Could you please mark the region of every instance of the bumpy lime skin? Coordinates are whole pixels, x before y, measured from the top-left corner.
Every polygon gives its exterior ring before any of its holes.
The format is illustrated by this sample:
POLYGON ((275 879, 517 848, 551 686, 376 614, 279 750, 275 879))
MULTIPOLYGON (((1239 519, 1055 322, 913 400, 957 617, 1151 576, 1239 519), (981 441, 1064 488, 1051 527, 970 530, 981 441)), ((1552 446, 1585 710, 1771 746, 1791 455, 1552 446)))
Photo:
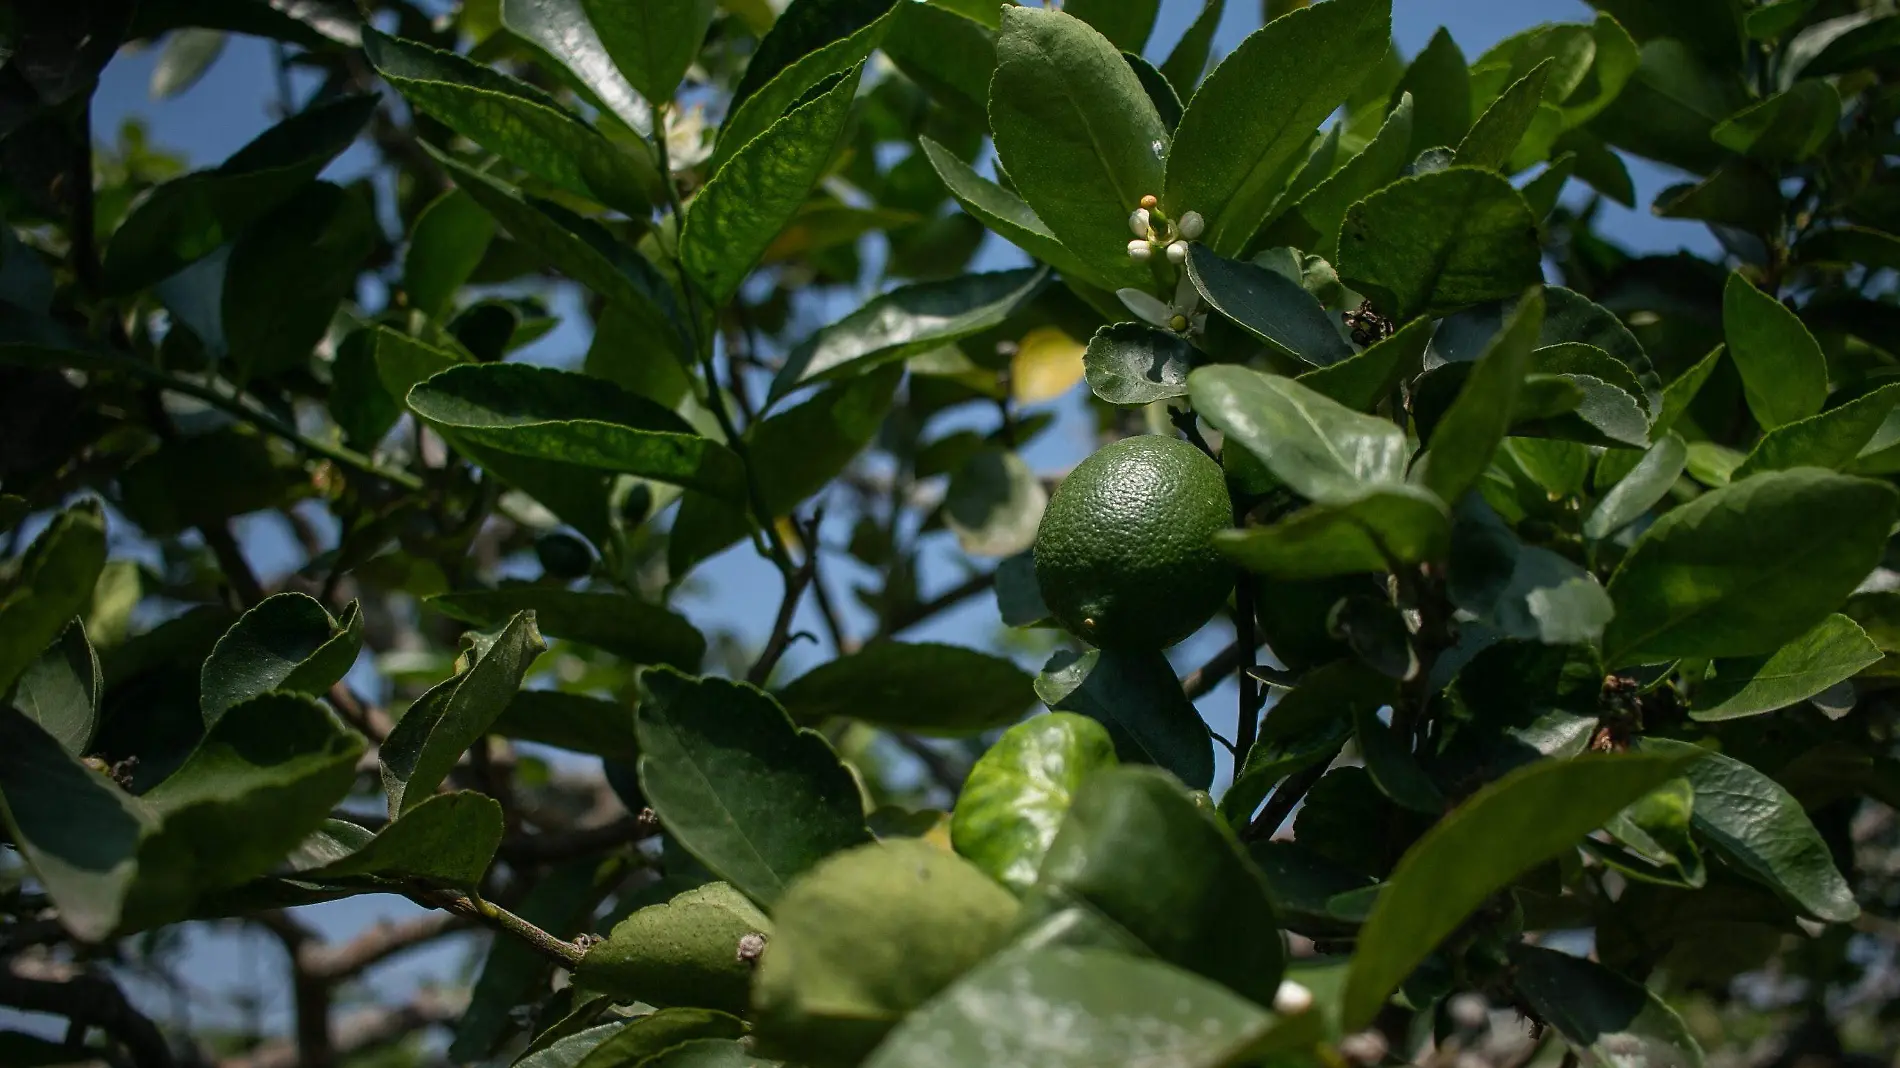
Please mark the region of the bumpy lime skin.
POLYGON ((1161 649, 1177 643, 1198 630, 1224 603, 1233 586, 1234 570, 1212 547, 1211 535, 1232 525, 1231 501, 1221 467, 1194 446, 1172 437, 1139 436, 1112 443, 1085 459, 1055 490, 1042 520, 1034 550, 1036 575, 1045 603, 1064 627, 1095 646, 1108 649, 1161 649))

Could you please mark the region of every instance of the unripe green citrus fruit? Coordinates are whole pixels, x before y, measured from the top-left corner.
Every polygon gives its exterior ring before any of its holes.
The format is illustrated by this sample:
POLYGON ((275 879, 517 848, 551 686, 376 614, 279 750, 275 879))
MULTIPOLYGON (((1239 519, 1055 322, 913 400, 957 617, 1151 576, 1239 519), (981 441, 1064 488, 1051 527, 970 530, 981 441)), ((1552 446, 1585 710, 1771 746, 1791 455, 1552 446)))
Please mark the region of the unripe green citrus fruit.
POLYGON ((1045 602, 1062 625, 1097 647, 1158 649, 1173 645, 1193 633, 1219 609, 1232 587, 1234 570, 1210 544, 1213 533, 1231 526, 1232 506, 1221 467, 1192 445, 1168 436, 1138 436, 1110 444, 1084 460, 1057 488, 1042 519, 1034 551, 1037 580, 1045 602))

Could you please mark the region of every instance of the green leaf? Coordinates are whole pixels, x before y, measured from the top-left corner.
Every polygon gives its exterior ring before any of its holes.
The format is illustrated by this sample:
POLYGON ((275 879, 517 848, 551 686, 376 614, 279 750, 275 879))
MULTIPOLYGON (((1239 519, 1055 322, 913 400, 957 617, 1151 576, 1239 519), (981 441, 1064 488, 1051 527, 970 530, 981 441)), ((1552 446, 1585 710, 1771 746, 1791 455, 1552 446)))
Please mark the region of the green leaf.
POLYGON ((1521 387, 1530 368, 1531 355, 1543 323, 1545 305, 1541 289, 1526 293, 1475 365, 1452 406, 1438 422, 1415 479, 1450 504, 1454 504, 1478 482, 1510 428, 1521 387))
POLYGON ((1527 870, 1573 850, 1580 839, 1623 808, 1683 771, 1686 759, 1675 755, 1590 755, 1563 762, 1543 762, 1521 768, 1479 790, 1438 823, 1404 854, 1362 928, 1342 1002, 1342 1027, 1349 1032, 1369 1024, 1387 998, 1438 943, 1454 931, 1486 899, 1527 870))
POLYGON ((411 306, 431 317, 440 317, 448 311, 456 291, 470 278, 488 250, 496 231, 494 220, 467 192, 458 189, 447 191, 428 204, 416 218, 404 258, 403 286, 411 306))
POLYGON ((4 694, 24 675, 91 600, 92 590, 105 562, 107 548, 103 511, 97 500, 88 499, 60 512, 29 546, 21 558, 12 586, 0 603, 0 694, 4 694))
POLYGON ((10 838, 58 909, 58 922, 76 937, 89 943, 103 940, 119 928, 126 895, 136 877, 138 844, 155 820, 143 803, 67 753, 56 739, 13 708, 0 706, 0 811, 10 838))
POLYGON ((1207 65, 1213 41, 1225 10, 1225 0, 1204 0, 1201 10, 1179 40, 1160 67, 1161 72, 1184 100, 1192 97, 1207 65))
POLYGON ((726 161, 692 201, 680 240, 680 260, 703 287, 713 305, 724 304, 734 293, 828 168, 839 144, 863 68, 859 66, 820 85, 806 101, 788 111, 726 161))
POLYGON ((1293 174, 1303 162, 1311 133, 1346 100, 1381 58, 1390 42, 1390 0, 1334 0, 1288 14, 1250 35, 1209 74, 1194 95, 1180 123, 1168 160, 1163 205, 1174 219, 1194 210, 1206 219, 1205 243, 1220 256, 1239 256, 1271 214, 1293 174))
POLYGON ((302 694, 269 693, 228 709, 209 729, 182 766, 139 799, 159 818, 158 830, 141 846, 139 890, 133 901, 147 922, 167 922, 180 916, 195 891, 233 887, 269 872, 325 821, 332 807, 351 791, 366 744, 361 737, 344 729, 327 709, 302 694), (181 901, 168 901, 185 887, 181 901))
POLYGON ((399 816, 430 797, 465 751, 484 735, 512 698, 532 660, 546 649, 532 611, 524 611, 511 618, 493 637, 471 634, 464 636, 465 647, 457 662, 458 673, 428 690, 408 708, 380 749, 382 777, 392 816, 399 816))
MULTIPOLYGON (((521 939, 492 940, 470 993, 469 1006, 456 1025, 448 1056, 460 1064, 490 1055, 497 1044, 517 1028, 510 1018, 515 1006, 534 999, 548 984, 550 964, 521 939)), ((593 915, 607 889, 599 885, 603 866, 599 860, 585 858, 556 865, 539 877, 515 910, 524 920, 559 937, 572 937, 593 926, 593 915)), ((517 1065, 539 1064, 544 1068, 574 1068, 609 1036, 623 1034, 629 1025, 611 1024, 593 1031, 583 1030, 594 1016, 583 1011, 567 1017, 537 1035, 517 1065)), ((670 1026, 661 1026, 662 1035, 673 1033, 670 1026)))
POLYGON ((1113 740, 1102 726, 1088 717, 1062 712, 1033 718, 1008 730, 977 760, 965 781, 953 812, 950 833, 956 851, 1018 895, 1028 892, 1078 789, 1089 775, 1117 764, 1113 740))
POLYGON ((1549 645, 1529 641, 1505 640, 1481 650, 1460 669, 1448 694, 1459 727, 1436 766, 1441 776, 1493 779, 1522 765, 1545 759, 1567 760, 1582 754, 1597 730, 1605 671, 1594 649, 1587 645, 1549 645))
POLYGON ((385 390, 406 410, 408 395, 414 386, 442 371, 467 361, 463 354, 431 346, 387 327, 377 326, 368 329, 379 379, 385 390))
POLYGON ((456 437, 502 453, 633 475, 701 490, 736 502, 745 500, 744 466, 730 449, 697 433, 684 419, 660 405, 593 376, 525 364, 496 363, 452 367, 415 386, 408 396, 409 406, 420 416, 456 437))
POLYGON ((1319 368, 1334 365, 1355 355, 1322 306, 1300 283, 1253 263, 1229 260, 1215 254, 1206 244, 1192 244, 1187 264, 1188 272, 1197 290, 1214 308, 1275 351, 1319 368))
POLYGON ((1291 211, 1270 226, 1264 243, 1270 246, 1285 244, 1310 249, 1329 260, 1337 259, 1340 225, 1351 205, 1380 189, 1399 176, 1415 154, 1409 151, 1413 136, 1415 105, 1409 93, 1402 95, 1368 145, 1299 199, 1291 211))
POLYGON ((1299 494, 1319 504, 1347 504, 1358 499, 1373 487, 1402 485, 1410 448, 1402 431, 1387 419, 1360 414, 1293 380, 1232 366, 1214 366, 1198 369, 1189 376, 1190 397, 1197 413, 1227 436, 1228 442, 1245 448, 1299 494))
MULTIPOLYGON (((736 1041, 746 1034, 746 1026, 742 1020, 727 1013, 703 1009, 675 1007, 637 1016, 622 1025, 577 1063, 573 1068, 653 1068, 660 1065, 681 1066, 674 1058, 697 1053, 709 1044, 736 1041)), ((766 1063, 744 1058, 742 1053, 733 1068, 766 1063)), ((706 1068, 710 1061, 689 1062, 706 1068)))
POLYGON ((490 728, 494 734, 632 764, 639 757, 632 706, 626 703, 552 690, 524 690, 517 693, 490 728))
POLYGON ((1803 79, 1782 92, 1739 111, 1716 126, 1710 134, 1716 142, 1733 151, 1756 158, 1777 162, 1807 160, 1836 132, 1842 113, 1842 99, 1834 86, 1822 79, 1803 79))
POLYGON ((671 285, 641 253, 613 237, 597 223, 573 214, 550 201, 533 199, 430 148, 431 154, 452 176, 461 190, 467 193, 515 237, 567 276, 603 297, 636 323, 647 339, 685 363, 690 363, 690 348, 683 331, 671 285))
POLYGON ((342 97, 313 106, 265 131, 215 169, 190 173, 152 188, 131 208, 105 247, 102 269, 105 288, 112 293, 125 293, 156 283, 234 240, 241 232, 301 189, 352 143, 379 103, 371 94, 342 97))
POLYGON ((504 818, 498 802, 475 791, 465 790, 428 796, 372 834, 342 820, 329 820, 324 831, 307 840, 300 851, 299 878, 318 881, 349 881, 366 877, 397 880, 416 879, 463 888, 478 885, 501 842, 504 818))
POLYGON ((200 678, 201 705, 206 726, 214 725, 225 712, 244 701, 274 691, 321 696, 351 669, 362 647, 362 617, 356 602, 352 602, 339 622, 318 601, 301 593, 287 592, 274 595, 248 610, 220 640, 202 666, 200 678))
POLYGON ((1122 761, 1162 766, 1192 788, 1207 789, 1214 776, 1212 742, 1198 713, 1187 699, 1166 658, 1159 652, 1092 650, 1079 654, 1065 650, 1054 653, 1035 682, 1035 692, 1052 710, 1079 713, 1099 722, 1108 729, 1122 761))
POLYGON ((987 1068, 1216 1068, 1240 1062, 1249 1045, 1270 1029, 1272 1018, 1259 1007, 1214 984, 1162 963, 1110 950, 1051 947, 1024 953, 1003 953, 971 973, 897 1027, 865 1064, 865 1068, 907 1068, 927 1064, 983 1065, 987 1068), (1069 1022, 1065 1027, 1051 1027, 1052 1019, 1069 1022))
MULTIPOLYGON (((1746 89, 1734 75, 1714 71, 1681 41, 1665 35, 1643 41, 1639 66, 1615 100, 1592 122, 1590 129, 1618 148, 1699 174, 1707 174, 1731 156, 1710 136, 1715 126, 1749 102, 1746 89)), ((1626 27, 1632 23, 1619 14, 1619 19, 1626 27)))
MULTIPOLYGON (((814 52, 821 52, 875 23, 892 5, 890 0, 794 0, 777 18, 753 55, 735 90, 731 107, 735 108, 814 52)), ((812 77, 805 85, 816 84, 825 75, 858 63, 853 60, 812 77)))
POLYGON ((1152 272, 1128 258, 1128 218, 1143 196, 1160 194, 1169 135, 1137 78, 1115 46, 1079 19, 1057 12, 1011 6, 1004 10, 989 109, 996 153, 1019 193, 1062 244, 1110 287, 1153 288, 1152 272))
POLYGON ((375 356, 376 336, 372 331, 359 329, 346 334, 338 345, 331 369, 330 413, 342 434, 345 444, 367 454, 374 451, 402 415, 401 403, 383 387, 375 356))
POLYGON ((705 639, 683 616, 661 606, 618 593, 574 591, 552 586, 508 585, 492 590, 456 591, 428 598, 427 605, 453 618, 483 629, 496 628, 521 611, 531 612, 540 633, 595 646, 635 664, 665 664, 682 668, 696 668, 705 652, 705 639))
POLYGON ((1796 244, 1795 255, 1797 262, 1808 264, 1866 265, 1877 268, 1900 268, 1900 237, 1876 229, 1850 225, 1843 225, 1811 234, 1796 244))
POLYGON ((459 55, 388 36, 366 27, 363 49, 377 72, 415 106, 463 136, 554 186, 642 218, 661 195, 660 177, 651 158, 639 143, 620 144, 608 141, 538 89, 459 55))
POLYGON ((920 137, 919 142, 926 157, 946 187, 964 209, 990 229, 1034 258, 1055 267, 1064 277, 1082 281, 1104 288, 1114 288, 1114 282, 1102 273, 1092 269, 1074 253, 1069 251, 1029 205, 1013 192, 983 178, 963 160, 928 137, 920 137))
POLYGON ((1532 211, 1533 216, 1541 221, 1547 220, 1556 207, 1563 191, 1576 169, 1577 161, 1575 152, 1566 152, 1550 161, 1549 165, 1534 178, 1523 185, 1520 190, 1532 211))
POLYGON ((1270 578, 1295 581, 1364 572, 1384 573, 1395 568, 1444 558, 1450 543, 1449 511, 1436 496, 1409 486, 1374 487, 1360 498, 1340 504, 1313 505, 1271 525, 1219 532, 1214 539, 1215 547, 1240 566, 1270 578))
POLYGON ((640 786, 670 834, 708 869, 769 909, 794 878, 831 853, 868 840, 857 785, 822 735, 796 728, 774 699, 753 687, 714 678, 695 679, 664 668, 643 675, 647 695, 635 714, 641 750, 640 786))
POLYGON ((1657 413, 1653 422, 1652 433, 1659 436, 1668 432, 1687 410, 1713 372, 1725 350, 1723 346, 1718 346, 1673 380, 1663 391, 1661 405, 1651 405, 1657 413))
MULTIPOLYGON (((974 14, 933 3, 897 3, 889 28, 880 44, 883 51, 903 73, 945 107, 980 123, 986 116, 989 83, 996 65, 995 25, 987 25, 974 14)), ((1000 4, 988 14, 993 24, 1001 9, 1000 4)))
POLYGON ((99 663, 81 620, 74 619, 19 678, 5 702, 56 740, 71 757, 82 757, 88 752, 97 727, 99 707, 104 685, 99 663))
POLYGON ((1724 292, 1723 321, 1730 356, 1741 373, 1748 407, 1766 430, 1820 413, 1828 393, 1828 367, 1818 344, 1797 316, 1772 296, 1758 289, 1738 273, 1731 273, 1724 292))
POLYGON ((198 82, 222 53, 228 34, 216 29, 184 28, 168 36, 153 68, 148 91, 153 101, 166 100, 185 92, 198 82))
POLYGON ((1457 146, 1453 163, 1501 171, 1507 170, 1518 147, 1532 127, 1546 98, 1546 87, 1555 71, 1556 60, 1545 59, 1515 81, 1489 105, 1457 146))
POLYGON ((1346 361, 1300 374, 1296 382, 1356 411, 1369 411, 1391 397, 1402 380, 1416 376, 1436 325, 1431 319, 1419 319, 1346 361))
POLYGON ((1153 29, 1161 5, 1159 0, 1072 0, 1062 8, 1066 13, 1089 24, 1104 36, 1120 51, 1140 55, 1153 29))
POLYGON ((718 135, 710 165, 715 175, 735 153, 763 133, 789 109, 807 99, 825 79, 864 63, 901 17, 896 0, 804 0, 781 17, 750 62, 718 135))
MULTIPOLYGON (((1813 77, 1823 77, 1850 72, 1859 68, 1890 66, 1896 48, 1900 48, 1900 20, 1889 14, 1849 26, 1846 31, 1829 41, 1820 51, 1798 69, 1798 73, 1813 77)), ((1864 13, 1871 17, 1873 11, 1864 13)))
POLYGON ((1700 1048, 1676 1013, 1641 985, 1590 960, 1522 942, 1508 947, 1515 991, 1570 1044, 1598 1063, 1654 1066, 1658 1068, 1698 1068, 1704 1062, 1700 1048))
POLYGON ((970 455, 954 474, 943 501, 943 524, 955 533, 964 552, 974 556, 1006 557, 1031 549, 1047 504, 1047 490, 1020 454, 1000 448, 985 447, 970 455))
POLYGON ((1124 52, 1124 58, 1135 74, 1154 107, 1165 129, 1172 133, 1182 116, 1183 108, 1182 102, 1175 90, 1158 68, 1136 53, 1124 52))
POLYGON ((1821 624, 1768 656, 1713 661, 1709 678, 1699 682, 1689 716, 1700 721, 1715 721, 1758 715, 1794 705, 1851 678, 1883 657, 1881 651, 1853 619, 1839 613, 1829 616, 1821 624))
POLYGON ((1835 611, 1878 561, 1894 519, 1897 495, 1887 484, 1810 469, 1761 474, 1707 494, 1662 516, 1631 549, 1608 585, 1617 614, 1604 635, 1605 662, 1614 667, 1684 658, 1739 657, 1768 653, 1805 633, 1835 611))
POLYGON ((1592 841, 1584 847, 1605 864, 1640 881, 1673 887, 1700 888, 1707 884, 1707 867, 1692 837, 1690 822, 1694 803, 1694 790, 1687 779, 1677 779, 1637 801, 1604 825, 1612 843, 1592 841))
POLYGON ((739 952, 742 938, 772 934, 773 924, 750 900, 726 883, 715 882, 685 892, 664 903, 643 907, 617 924, 605 942, 591 948, 574 974, 577 983, 627 1002, 641 1001, 658 1006, 691 1006, 744 1014, 754 966, 739 952))
MULTIPOLYGON (((648 9, 656 6, 671 9, 660 16, 672 20, 650 28, 666 35, 676 31, 672 19, 690 23, 699 13, 685 9, 702 8, 707 23, 712 15, 710 0, 697 0, 693 3, 639 3, 608 6, 583 0, 500 0, 501 24, 516 36, 534 45, 566 69, 597 103, 634 131, 643 133, 653 124, 648 102, 667 103, 678 78, 657 93, 631 84, 620 61, 622 53, 609 49, 596 27, 603 22, 614 26, 616 18, 643 23, 634 9, 648 9)), ((687 57, 680 65, 681 74, 697 50, 706 25, 702 23, 688 45, 661 37, 644 42, 657 49, 688 47, 687 57)), ((634 59, 645 58, 634 50, 634 59)), ((681 36, 691 29, 680 28, 681 36)))
POLYGON ((1354 734, 1368 773, 1381 793, 1402 807, 1429 815, 1438 815, 1446 809, 1445 799, 1433 782, 1419 766, 1410 749, 1411 738, 1401 737, 1389 726, 1378 719, 1377 708, 1362 702, 1351 707, 1354 734))
POLYGON ((1477 168, 1454 167, 1399 180, 1350 207, 1342 224, 1337 268, 1343 282, 1368 295, 1379 308, 1402 322, 1421 314, 1441 314, 1482 302, 1514 296, 1541 281, 1539 226, 1520 193, 1498 174, 1477 168))
POLYGON ((1048 280, 1047 270, 1025 269, 965 276, 904 286, 877 297, 843 319, 821 330, 794 349, 775 378, 767 402, 769 406, 801 386, 850 376, 998 328, 1039 292, 1048 280))
POLYGON ((226 264, 221 299, 223 336, 238 380, 273 376, 306 368, 313 349, 323 338, 342 298, 353 295, 358 273, 381 238, 367 198, 328 182, 312 183, 238 237, 226 264))
POLYGON ((995 573, 996 595, 1000 617, 1006 627, 1025 627, 1045 624, 1051 619, 1052 613, 1042 598, 1034 569, 1033 553, 1028 551, 1000 560, 995 573))
POLYGON ((668 1049, 649 1059, 640 1062, 641 1068, 780 1068, 779 1062, 762 1060, 751 1055, 752 1043, 731 1039, 694 1039, 668 1049))
POLYGON ((1470 72, 1464 55, 1448 30, 1441 27, 1410 64, 1392 95, 1395 100, 1409 94, 1416 101, 1416 109, 1410 141, 1404 156, 1408 162, 1426 150, 1435 147, 1451 148, 1459 144, 1468 133, 1475 117, 1470 72))
POLYGON ((791 885, 773 907, 775 929, 754 983, 753 1003, 761 1050, 818 1064, 855 1064, 912 1010, 919 1008, 1006 941, 1019 908, 1014 897, 969 863, 919 839, 894 839, 850 849, 822 862, 791 885))
POLYGON ((1687 446, 1679 435, 1669 434, 1646 451, 1640 461, 1601 498, 1584 523, 1583 534, 1590 539, 1599 540, 1610 536, 1640 518, 1666 497, 1684 472, 1688 453, 1687 446))
POLYGON ((1688 761, 1685 773, 1695 791, 1693 822, 1696 832, 1732 865, 1811 916, 1829 922, 1850 922, 1861 914, 1852 890, 1835 866, 1828 846, 1793 796, 1771 778, 1739 760, 1680 741, 1646 737, 1640 741, 1641 750, 1688 761))
POLYGON ((777 697, 796 721, 818 725, 833 717, 853 718, 886 728, 956 736, 973 734, 1016 722, 1036 703, 1032 677, 1008 660, 956 645, 879 641, 814 668, 781 690, 777 697))
POLYGON ((1139 323, 1119 323, 1100 327, 1090 341, 1084 357, 1085 374, 1094 395, 1115 405, 1134 406, 1188 395, 1188 377, 1193 361, 1193 349, 1181 335, 1139 323))
POLYGON ((1246 827, 1271 789, 1287 776, 1299 770, 1332 761, 1351 735, 1351 725, 1362 704, 1373 714, 1396 698, 1394 681, 1349 658, 1333 661, 1305 673, 1293 689, 1281 695, 1267 712, 1254 747, 1219 804, 1222 815, 1237 829, 1246 827))
POLYGON ((510 1068, 578 1068, 580 1063, 627 1025, 621 1023, 610 1023, 592 1027, 564 1037, 543 1048, 534 1049, 513 1064, 510 1068))
POLYGON ((1737 158, 1725 164, 1700 183, 1672 186, 1658 194, 1652 207, 1652 213, 1662 218, 1699 220, 1706 223, 1737 228, 1755 234, 1767 234, 1777 227, 1785 206, 1782 195, 1773 175, 1762 165, 1751 160, 1737 158))
POLYGON ((1153 768, 1124 768, 1102 770, 1084 781, 1043 862, 1036 887, 1025 905, 1025 920, 1079 904, 1118 925, 1160 959, 1213 980, 1263 1005, 1271 1004, 1285 966, 1285 951, 1266 885, 1216 813, 1197 804, 1180 784, 1153 768))
POLYGON ((1900 401, 1900 385, 1888 385, 1821 413, 1781 425, 1767 432, 1732 475, 1737 481, 1761 472, 1800 467, 1814 467, 1838 470, 1849 466, 1872 440, 1900 401))
POLYGON ((1616 610, 1609 595, 1590 572, 1549 549, 1524 545, 1477 494, 1461 502, 1452 534, 1447 590, 1455 604, 1506 635, 1560 645, 1597 641, 1616 610))

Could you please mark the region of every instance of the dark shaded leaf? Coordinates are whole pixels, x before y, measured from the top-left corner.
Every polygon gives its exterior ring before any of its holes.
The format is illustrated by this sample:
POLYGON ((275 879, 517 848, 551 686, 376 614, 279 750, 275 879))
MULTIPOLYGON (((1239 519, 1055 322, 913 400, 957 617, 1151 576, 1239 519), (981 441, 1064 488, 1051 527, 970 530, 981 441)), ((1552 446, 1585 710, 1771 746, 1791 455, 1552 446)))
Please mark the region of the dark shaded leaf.
POLYGON ((1035 682, 1035 692, 1051 709, 1082 714, 1107 726, 1122 761, 1163 766, 1192 788, 1206 789, 1213 779, 1212 742, 1198 713, 1187 699, 1165 657, 1158 652, 1092 650, 1079 654, 1064 650, 1053 655, 1035 682))
POLYGON ((883 727, 949 735, 972 734, 1016 722, 1036 701, 1032 677, 1005 659, 956 645, 879 641, 813 669, 783 688, 777 697, 795 720, 816 725, 832 717, 854 718, 883 727))
POLYGON ((220 640, 204 663, 200 674, 200 699, 206 726, 214 724, 230 707, 272 691, 321 696, 353 667, 362 645, 362 616, 355 601, 350 604, 341 621, 332 618, 320 602, 302 593, 287 592, 274 595, 248 610, 220 640))
POLYGON ((1440 314, 1481 302, 1514 296, 1540 281, 1538 225, 1521 194, 1495 173, 1470 167, 1454 167, 1396 181, 1349 208, 1342 225, 1337 266, 1342 281, 1372 298, 1377 306, 1401 322, 1422 314, 1440 314))
POLYGON ((465 647, 456 664, 459 673, 431 688, 410 705, 380 749, 382 778, 392 816, 398 816, 428 799, 464 752, 481 737, 508 704, 534 658, 546 649, 532 611, 519 612, 491 637, 472 633, 464 636, 465 647))
POLYGON ((294 863, 300 878, 320 881, 370 878, 398 880, 415 879, 461 887, 477 886, 499 846, 503 830, 502 810, 498 802, 474 791, 464 790, 430 796, 408 809, 373 834, 343 820, 327 820, 324 829, 304 842, 294 863))
POLYGON ((9 691, 91 600, 91 594, 106 557, 105 521, 100 503, 90 498, 60 512, 25 550, 11 588, 0 605, 0 694, 9 691))
POLYGON ((1303 286, 1279 273, 1251 263, 1225 259, 1212 252, 1208 246, 1198 243, 1191 246, 1187 266, 1195 287, 1215 309, 1277 352, 1319 368, 1336 364, 1355 355, 1321 305, 1303 286))

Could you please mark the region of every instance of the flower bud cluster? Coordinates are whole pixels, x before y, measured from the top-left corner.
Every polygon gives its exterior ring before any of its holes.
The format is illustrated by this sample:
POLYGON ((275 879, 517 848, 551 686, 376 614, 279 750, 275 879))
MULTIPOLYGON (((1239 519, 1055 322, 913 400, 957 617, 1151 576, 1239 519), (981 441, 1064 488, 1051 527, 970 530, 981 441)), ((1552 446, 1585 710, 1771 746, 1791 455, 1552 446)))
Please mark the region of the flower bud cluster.
POLYGON ((1205 231, 1205 221, 1198 212, 1188 211, 1177 220, 1170 220, 1160 210, 1157 196, 1147 195, 1142 198, 1139 207, 1129 216, 1129 226, 1136 239, 1128 243, 1128 254, 1138 263, 1148 263, 1158 252, 1176 267, 1184 264, 1188 255, 1188 243, 1197 238, 1205 231))

